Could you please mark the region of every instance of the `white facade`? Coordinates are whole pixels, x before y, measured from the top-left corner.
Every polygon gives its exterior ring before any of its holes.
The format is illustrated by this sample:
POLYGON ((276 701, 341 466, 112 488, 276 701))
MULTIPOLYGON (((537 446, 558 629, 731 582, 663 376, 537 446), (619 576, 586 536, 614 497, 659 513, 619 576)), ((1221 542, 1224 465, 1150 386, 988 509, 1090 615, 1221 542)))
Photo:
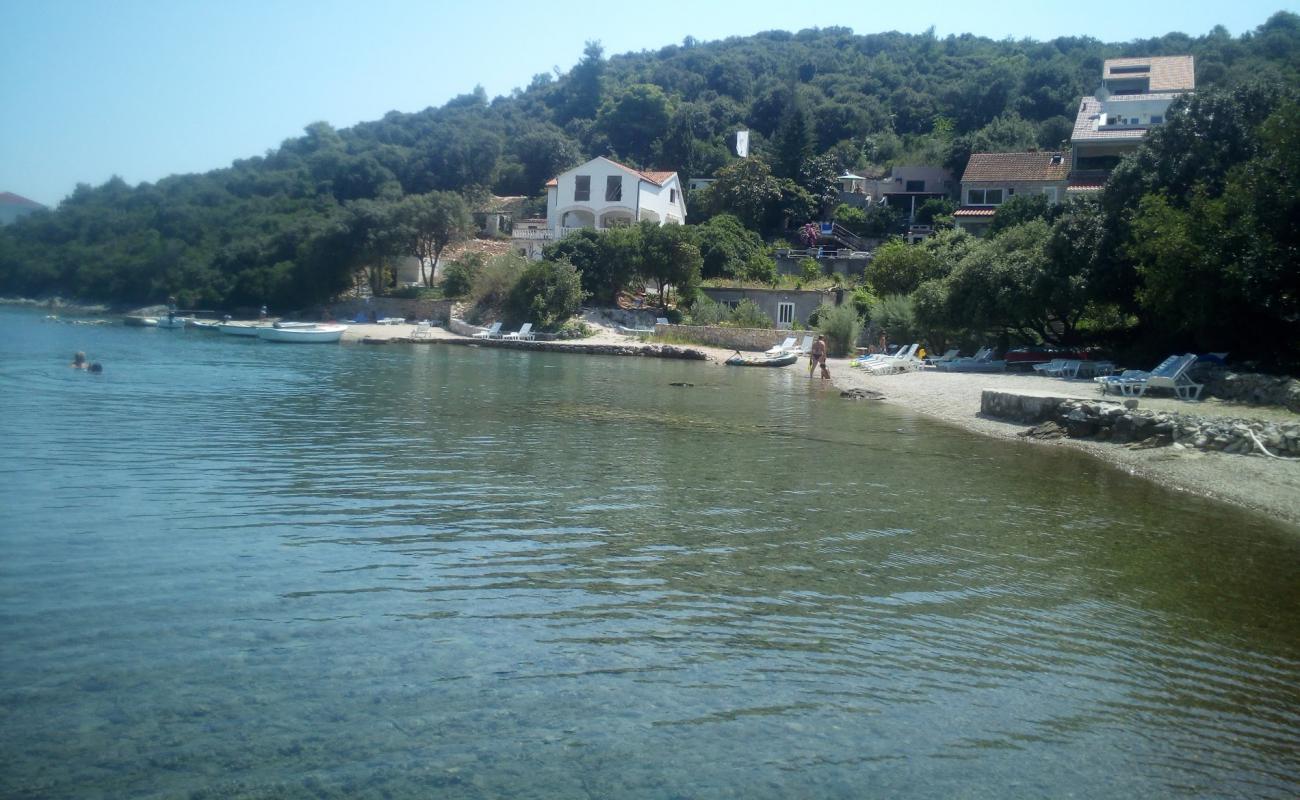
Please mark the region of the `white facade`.
POLYGON ((600 156, 558 176, 547 186, 547 222, 554 238, 561 238, 573 230, 585 228, 605 229, 647 220, 663 224, 682 224, 687 216, 679 179, 675 172, 640 172, 600 156))

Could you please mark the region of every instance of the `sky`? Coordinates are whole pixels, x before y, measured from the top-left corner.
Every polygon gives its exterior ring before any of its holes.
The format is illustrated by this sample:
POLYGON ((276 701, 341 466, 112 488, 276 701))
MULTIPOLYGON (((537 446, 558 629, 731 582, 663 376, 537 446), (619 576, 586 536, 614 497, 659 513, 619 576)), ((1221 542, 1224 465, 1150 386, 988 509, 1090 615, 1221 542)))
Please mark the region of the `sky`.
POLYGON ((1298 11, 1299 0, 1236 0, 1230 3, 1195 0, 1095 0, 1079 5, 1020 0, 991 3, 851 0, 710 2, 706 0, 588 5, 437 0, 0 0, 0 189, 54 206, 80 183, 100 184, 117 174, 132 185, 179 173, 208 171, 272 149, 319 119, 341 128, 382 117, 387 111, 416 112, 482 85, 490 97, 509 93, 539 73, 570 69, 580 59, 585 41, 600 40, 608 55, 678 44, 687 36, 707 41, 777 29, 843 26, 862 34, 893 30, 917 34, 933 26, 939 36, 968 33, 1000 39, 1086 35, 1107 42, 1122 42, 1177 31, 1199 36, 1220 23, 1235 35, 1254 29, 1278 10, 1298 11))

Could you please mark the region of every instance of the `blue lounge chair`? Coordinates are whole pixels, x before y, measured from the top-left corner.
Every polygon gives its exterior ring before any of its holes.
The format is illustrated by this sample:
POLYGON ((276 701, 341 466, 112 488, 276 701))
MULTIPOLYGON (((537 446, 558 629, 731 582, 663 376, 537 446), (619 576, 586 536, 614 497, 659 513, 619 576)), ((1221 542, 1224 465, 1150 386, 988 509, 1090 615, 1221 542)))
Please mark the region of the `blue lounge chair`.
POLYGON ((1162 388, 1172 390, 1177 398, 1184 400, 1198 400, 1204 385, 1192 381, 1187 373, 1198 358, 1195 354, 1171 355, 1150 372, 1128 370, 1118 376, 1105 376, 1096 379, 1104 394, 1113 389, 1127 396, 1143 396, 1149 388, 1162 388))

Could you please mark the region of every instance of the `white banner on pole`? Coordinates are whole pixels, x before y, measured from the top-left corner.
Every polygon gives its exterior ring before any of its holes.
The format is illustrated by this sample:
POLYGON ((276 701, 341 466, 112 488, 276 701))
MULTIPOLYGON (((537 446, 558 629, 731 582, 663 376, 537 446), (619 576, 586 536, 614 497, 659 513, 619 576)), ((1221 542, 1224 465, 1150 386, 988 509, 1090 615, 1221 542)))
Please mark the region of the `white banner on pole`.
POLYGON ((744 158, 748 156, 749 146, 749 130, 739 130, 736 135, 736 152, 738 156, 744 158))

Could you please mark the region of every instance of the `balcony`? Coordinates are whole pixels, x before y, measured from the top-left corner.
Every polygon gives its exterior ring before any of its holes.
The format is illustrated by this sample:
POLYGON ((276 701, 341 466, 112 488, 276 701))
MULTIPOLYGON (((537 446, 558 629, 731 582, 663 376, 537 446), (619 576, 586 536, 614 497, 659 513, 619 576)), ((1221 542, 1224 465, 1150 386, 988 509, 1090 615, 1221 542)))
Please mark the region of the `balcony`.
POLYGON ((535 229, 519 229, 517 228, 512 231, 511 238, 523 240, 549 240, 553 238, 552 233, 549 229, 545 228, 535 229))

